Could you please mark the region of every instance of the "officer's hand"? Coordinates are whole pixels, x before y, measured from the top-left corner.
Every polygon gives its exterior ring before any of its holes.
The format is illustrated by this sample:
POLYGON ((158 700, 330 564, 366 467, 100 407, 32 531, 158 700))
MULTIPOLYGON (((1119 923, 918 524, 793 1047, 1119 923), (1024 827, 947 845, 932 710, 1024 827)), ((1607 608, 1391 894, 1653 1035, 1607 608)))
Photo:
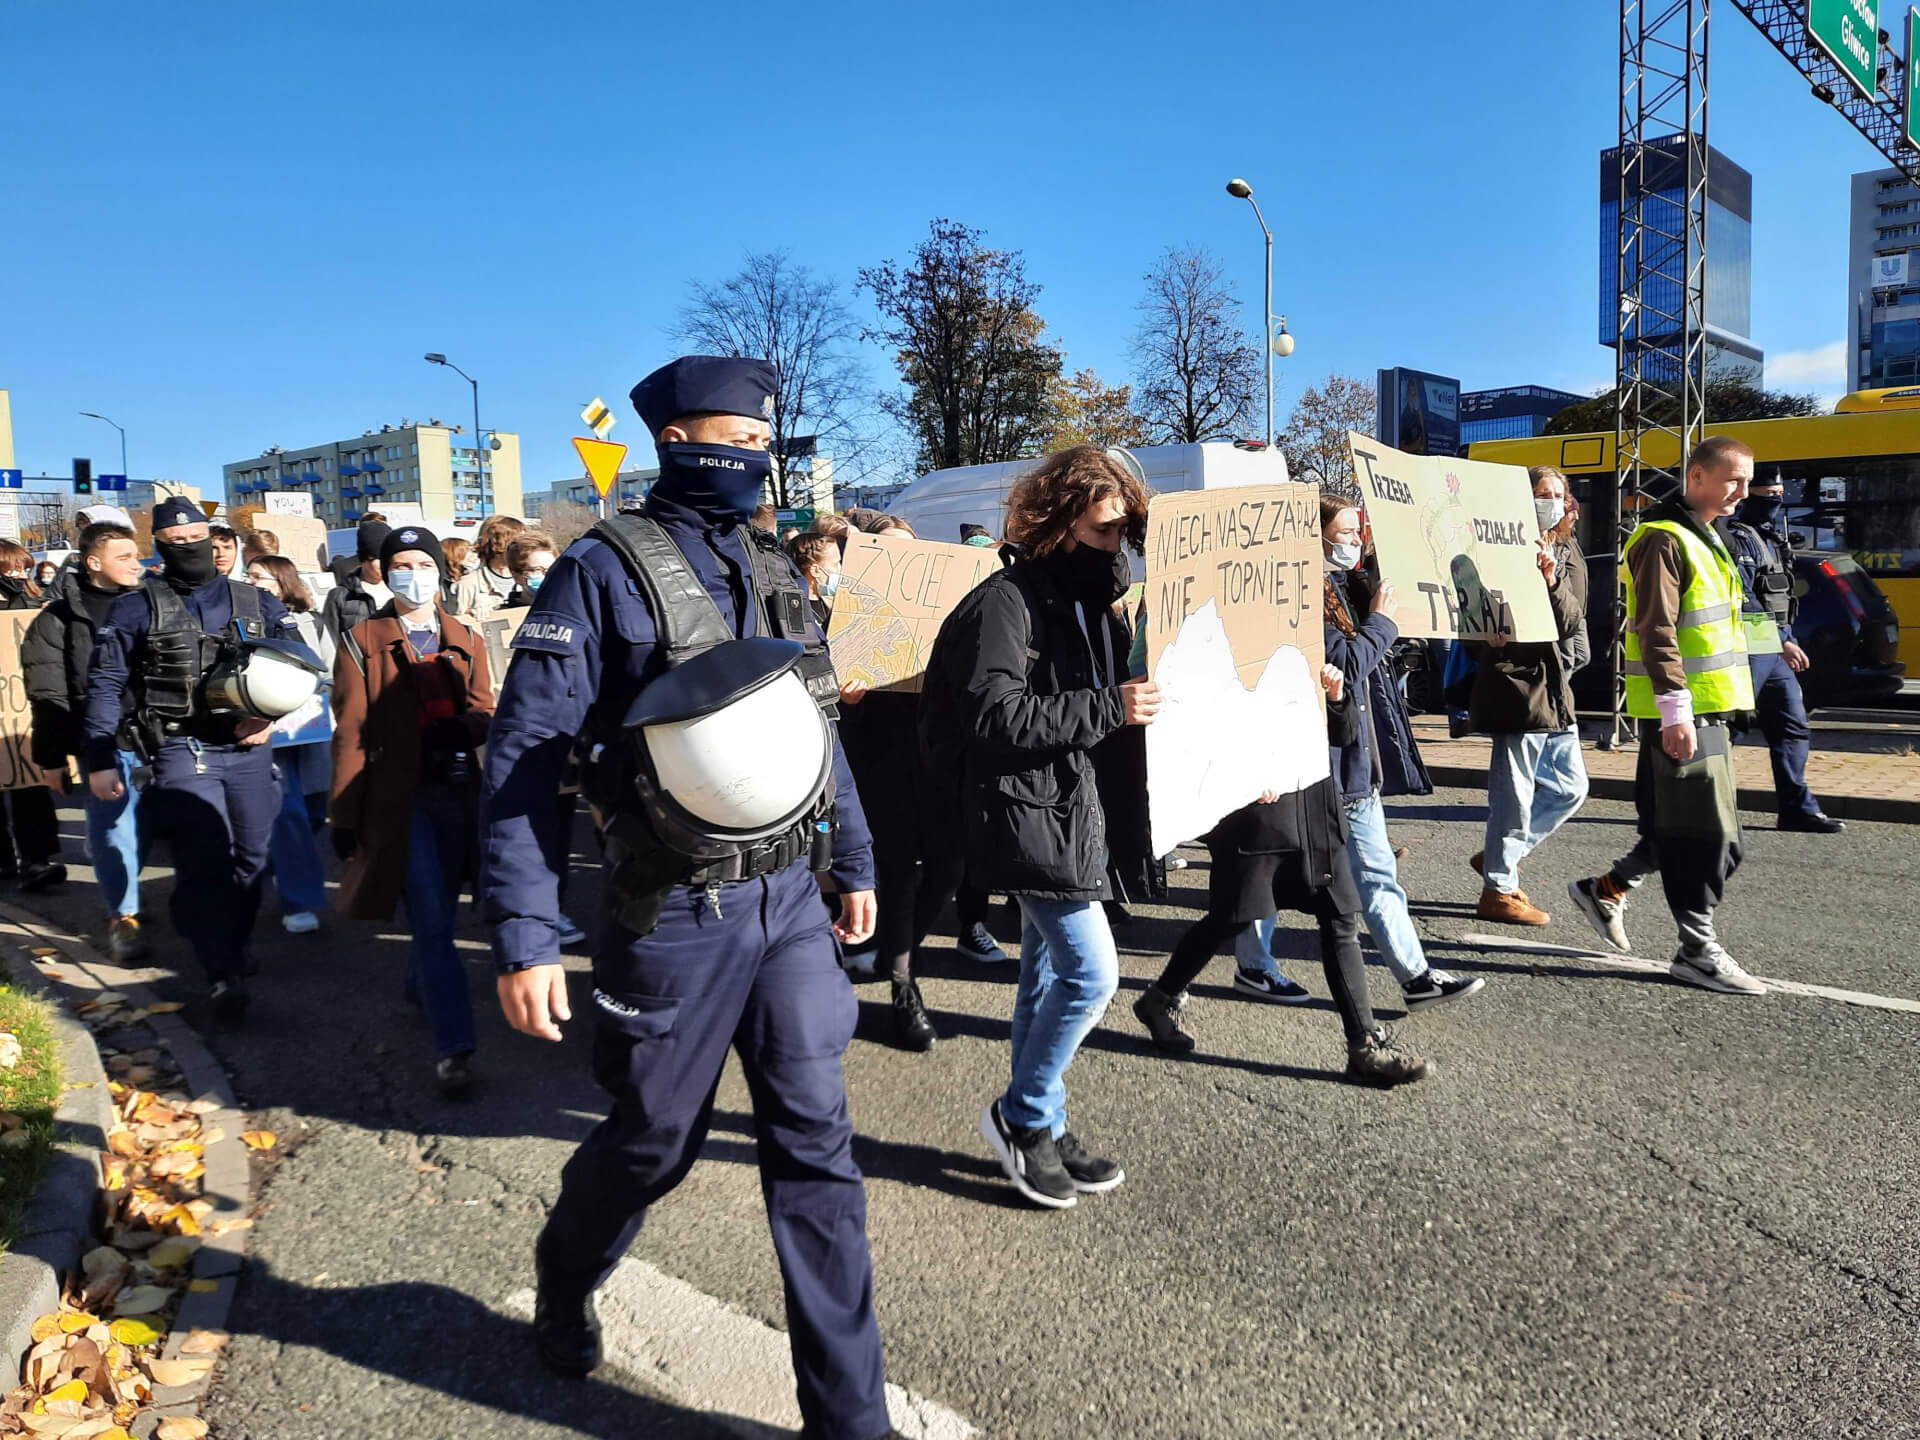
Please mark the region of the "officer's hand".
MULTIPOLYGON (((505 1018, 513 1028, 529 1035, 557 1042, 563 1038, 556 1021, 571 1021, 564 967, 556 963, 547 963, 500 975, 497 980, 497 989, 505 1018)), ((872 896, 870 892, 866 897, 871 914, 872 896)))
POLYGON ((877 914, 875 892, 869 891, 843 893, 840 898, 840 918, 832 927, 835 935, 844 945, 857 945, 870 938, 874 933, 877 914))
POLYGON ((1804 650, 1791 640, 1783 640, 1783 655, 1791 670, 1798 672, 1809 669, 1810 661, 1804 650))
POLYGON ((103 770, 89 773, 89 788, 92 795, 98 800, 105 803, 116 802, 124 796, 125 789, 117 770, 103 770))
POLYGON ((256 717, 247 717, 236 722, 236 741, 242 746, 252 747, 265 743, 270 736, 273 722, 256 717))
POLYGON ((1124 723, 1130 725, 1146 725, 1152 723, 1162 705, 1162 692, 1157 682, 1143 678, 1126 682, 1120 688, 1123 701, 1124 723))
POLYGON ((1696 750, 1696 740, 1694 728, 1689 724, 1663 726, 1661 734, 1662 747, 1666 754, 1674 760, 1683 763, 1692 759, 1696 750))
POLYGON ((63 796, 69 793, 69 776, 66 768, 42 768, 43 781, 50 791, 63 796))

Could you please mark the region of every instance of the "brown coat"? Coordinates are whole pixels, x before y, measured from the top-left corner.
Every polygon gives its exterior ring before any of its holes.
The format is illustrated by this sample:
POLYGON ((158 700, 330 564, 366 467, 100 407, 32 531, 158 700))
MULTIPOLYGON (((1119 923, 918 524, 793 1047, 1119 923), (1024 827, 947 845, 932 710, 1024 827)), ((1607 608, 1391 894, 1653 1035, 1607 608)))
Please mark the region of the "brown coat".
MULTIPOLYGON (((345 867, 337 904, 340 912, 360 919, 387 920, 403 894, 415 797, 420 777, 421 739, 417 696, 412 678, 413 655, 391 603, 350 632, 365 658, 364 673, 351 645, 342 643, 336 661, 332 702, 336 723, 328 817, 336 829, 354 832, 358 846, 345 867)), ((495 702, 485 643, 475 632, 441 608, 441 651, 465 687, 458 714, 476 750, 484 740, 495 702)))

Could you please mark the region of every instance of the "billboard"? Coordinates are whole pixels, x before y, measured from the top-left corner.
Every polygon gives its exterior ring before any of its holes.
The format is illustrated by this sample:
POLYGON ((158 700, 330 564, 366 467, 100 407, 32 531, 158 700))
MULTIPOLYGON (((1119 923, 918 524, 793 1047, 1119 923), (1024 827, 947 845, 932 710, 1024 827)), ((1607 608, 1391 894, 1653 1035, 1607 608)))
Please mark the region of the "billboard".
POLYGON ((1378 370, 1377 375, 1377 430, 1380 441, 1406 454, 1455 457, 1460 451, 1460 382, 1454 378, 1403 368, 1378 370))

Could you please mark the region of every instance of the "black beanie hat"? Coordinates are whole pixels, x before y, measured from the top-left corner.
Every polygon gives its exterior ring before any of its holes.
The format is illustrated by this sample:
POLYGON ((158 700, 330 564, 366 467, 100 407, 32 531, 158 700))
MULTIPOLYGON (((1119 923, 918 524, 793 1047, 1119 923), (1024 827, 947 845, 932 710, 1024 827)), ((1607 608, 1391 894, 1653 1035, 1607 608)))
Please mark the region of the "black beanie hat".
MULTIPOLYGON (((407 551, 421 551, 434 557, 443 578, 447 575, 448 569, 441 543, 433 533, 425 527, 407 525, 389 530, 380 546, 378 557, 384 575, 388 565, 394 556, 407 551)), ((366 526, 361 528, 364 535, 366 526)))
POLYGON ((390 527, 383 522, 370 520, 360 522, 357 530, 356 545, 356 556, 360 561, 381 559, 384 544, 390 533, 390 527))

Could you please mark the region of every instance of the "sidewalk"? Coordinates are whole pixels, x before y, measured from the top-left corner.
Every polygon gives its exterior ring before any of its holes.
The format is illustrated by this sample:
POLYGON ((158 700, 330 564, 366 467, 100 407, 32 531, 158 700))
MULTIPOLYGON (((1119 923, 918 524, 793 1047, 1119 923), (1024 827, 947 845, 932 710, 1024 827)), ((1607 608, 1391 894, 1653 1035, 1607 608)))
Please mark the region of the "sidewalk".
MULTIPOLYGON (((1821 750, 1821 735, 1816 734, 1806 779, 1828 815, 1845 820, 1920 823, 1920 753, 1885 753, 1821 750)), ((1422 715, 1412 719, 1416 738, 1436 784, 1485 790, 1490 742, 1483 736, 1449 739, 1445 716, 1422 715)), ((1634 749, 1602 751, 1589 740, 1582 744, 1593 796, 1630 801, 1638 752, 1634 749)), ((1763 743, 1736 745, 1735 762, 1740 785, 1739 801, 1741 809, 1771 814, 1775 807, 1769 756, 1763 743)))

